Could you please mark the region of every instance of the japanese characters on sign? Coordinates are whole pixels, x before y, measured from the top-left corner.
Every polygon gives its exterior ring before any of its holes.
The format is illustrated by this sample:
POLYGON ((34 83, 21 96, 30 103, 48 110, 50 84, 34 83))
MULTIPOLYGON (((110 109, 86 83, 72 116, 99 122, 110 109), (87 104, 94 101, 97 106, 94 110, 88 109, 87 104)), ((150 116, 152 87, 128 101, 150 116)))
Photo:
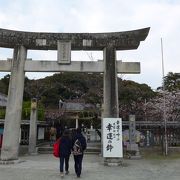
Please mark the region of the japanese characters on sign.
POLYGON ((71 60, 71 42, 69 41, 58 41, 58 63, 63 64, 70 64, 71 60))
POLYGON ((103 121, 103 157, 123 157, 122 140, 122 119, 120 118, 104 118, 103 121))

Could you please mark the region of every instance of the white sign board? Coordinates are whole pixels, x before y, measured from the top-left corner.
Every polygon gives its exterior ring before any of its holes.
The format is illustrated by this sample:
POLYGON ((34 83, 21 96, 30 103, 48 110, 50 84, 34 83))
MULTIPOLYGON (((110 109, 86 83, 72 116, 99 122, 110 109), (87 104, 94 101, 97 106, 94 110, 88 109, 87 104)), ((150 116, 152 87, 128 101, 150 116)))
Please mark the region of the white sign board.
POLYGON ((123 157, 122 137, 122 119, 120 118, 103 118, 103 157, 123 157))
POLYGON ((71 42, 69 41, 58 41, 58 63, 63 64, 70 64, 71 60, 71 42))
POLYGON ((44 139, 44 131, 45 133, 44 129, 45 130, 43 127, 39 127, 38 130, 38 140, 43 139, 44 139))

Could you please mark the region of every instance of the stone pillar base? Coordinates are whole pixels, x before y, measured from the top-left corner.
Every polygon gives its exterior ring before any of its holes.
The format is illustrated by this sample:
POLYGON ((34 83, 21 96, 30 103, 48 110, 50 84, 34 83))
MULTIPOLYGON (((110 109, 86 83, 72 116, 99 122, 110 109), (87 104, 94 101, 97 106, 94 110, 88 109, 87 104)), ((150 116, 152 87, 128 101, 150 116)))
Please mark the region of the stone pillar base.
POLYGON ((31 155, 38 155, 38 148, 36 147, 34 151, 34 149, 32 150, 29 149, 29 150, 28 154, 31 155))
POLYGON ((142 158, 141 155, 137 155, 139 156, 135 155, 135 156, 132 155, 128 158, 130 159, 134 160, 133 159, 137 160, 142 158))
POLYGON ((123 158, 104 158, 104 165, 109 166, 121 166, 123 163, 123 158))
POLYGON ((27 154, 34 156, 38 155, 38 152, 31 152, 30 154, 30 152, 27 154))
POLYGON ((140 154, 138 145, 135 143, 131 144, 127 144, 127 154, 129 159, 141 159, 141 155, 140 154))

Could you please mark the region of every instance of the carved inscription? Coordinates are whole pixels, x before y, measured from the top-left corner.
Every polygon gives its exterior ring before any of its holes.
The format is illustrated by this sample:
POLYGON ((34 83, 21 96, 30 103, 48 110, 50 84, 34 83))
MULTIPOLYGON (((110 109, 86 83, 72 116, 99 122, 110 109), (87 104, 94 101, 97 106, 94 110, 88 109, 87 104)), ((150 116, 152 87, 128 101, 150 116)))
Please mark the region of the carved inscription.
POLYGON ((71 61, 71 42, 69 41, 58 41, 58 63, 63 64, 69 64, 71 61))
POLYGON ((129 136, 130 144, 137 142, 136 141, 136 133, 135 135, 136 131, 135 119, 135 115, 129 115, 129 136))
POLYGON ((92 45, 92 40, 83 39, 83 47, 91 47, 92 45))
POLYGON ((46 39, 36 39, 36 46, 46 46, 46 39))

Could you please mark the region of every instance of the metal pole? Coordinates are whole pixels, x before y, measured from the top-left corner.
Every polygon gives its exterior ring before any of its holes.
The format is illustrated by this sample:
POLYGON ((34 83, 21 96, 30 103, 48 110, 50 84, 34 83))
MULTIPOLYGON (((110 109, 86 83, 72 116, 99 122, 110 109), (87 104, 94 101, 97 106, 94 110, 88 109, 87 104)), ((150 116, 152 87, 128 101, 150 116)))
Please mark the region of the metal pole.
POLYGON ((167 134, 167 124, 166 109, 166 100, 165 93, 165 89, 164 76, 165 78, 164 73, 164 63, 163 48, 163 42, 161 37, 161 48, 162 62, 162 69, 163 83, 163 112, 164 126, 164 134, 165 148, 165 155, 168 155, 168 149, 167 134))

